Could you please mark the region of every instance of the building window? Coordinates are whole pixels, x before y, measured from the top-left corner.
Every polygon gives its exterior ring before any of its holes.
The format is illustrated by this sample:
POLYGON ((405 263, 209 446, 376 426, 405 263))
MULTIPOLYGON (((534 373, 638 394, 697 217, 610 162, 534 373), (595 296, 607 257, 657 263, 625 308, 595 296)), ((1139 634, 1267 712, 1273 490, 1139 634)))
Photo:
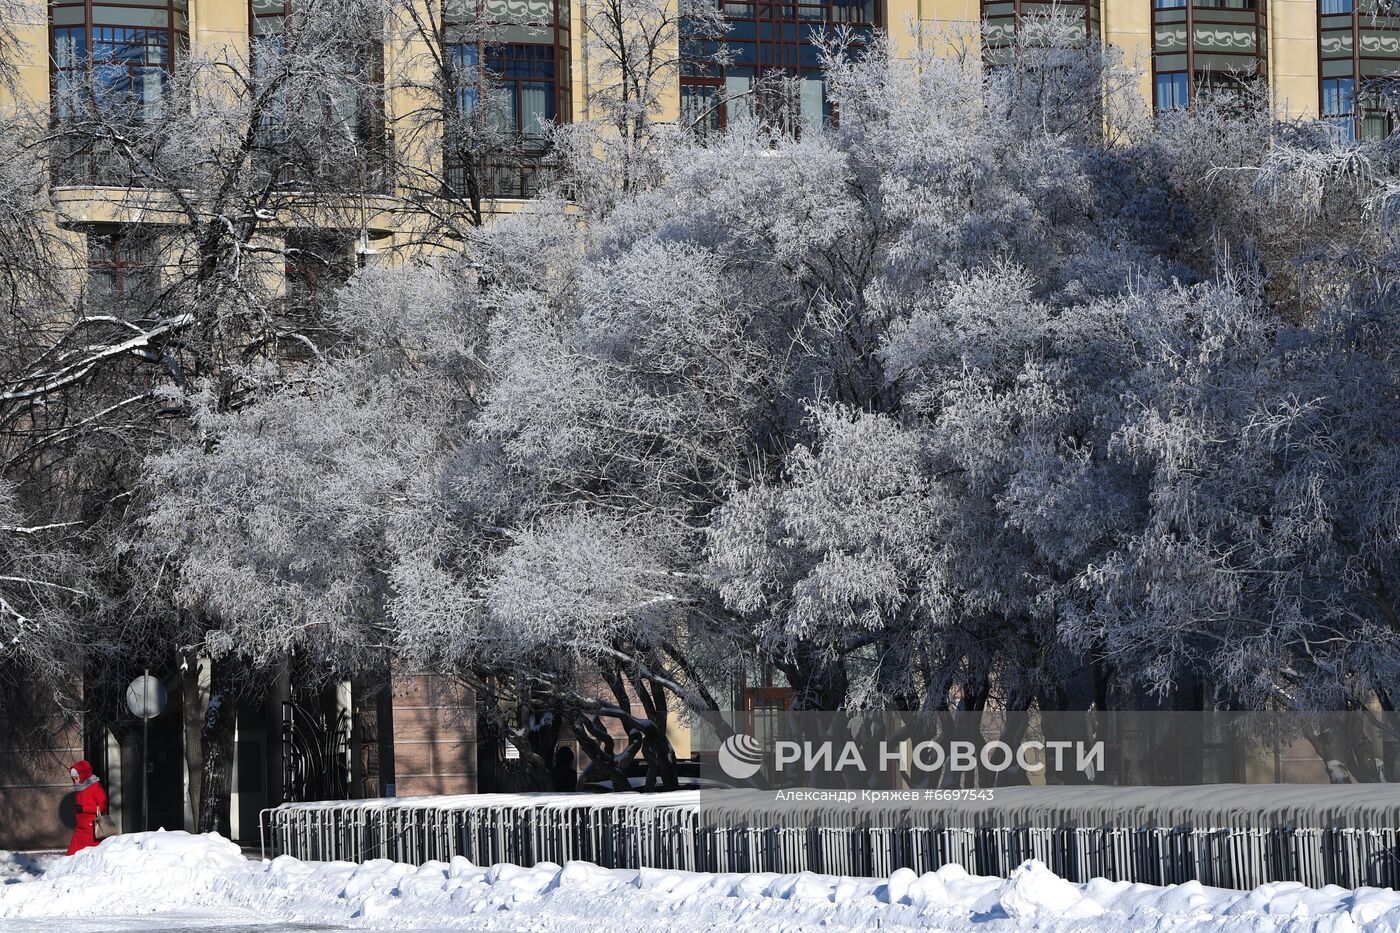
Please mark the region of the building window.
POLYGON ((1364 106, 1361 121, 1361 138, 1371 141, 1383 140, 1389 137, 1395 129, 1395 117, 1393 111, 1387 108, 1382 101, 1375 100, 1372 106, 1364 106))
POLYGON ((53 139, 50 167, 55 184, 131 185, 138 173, 131 167, 129 154, 117 150, 88 124, 136 125, 158 121, 163 113, 171 74, 188 45, 188 0, 130 0, 124 3, 57 1, 49 4, 50 116, 58 131, 53 139))
POLYGON ((1350 78, 1334 78, 1322 80, 1321 96, 1322 114, 1330 117, 1345 116, 1350 117, 1354 115, 1354 80, 1350 78))
POLYGON ((543 141, 556 117, 557 77, 556 49, 552 46, 527 44, 505 44, 487 47, 487 69, 491 77, 492 92, 498 95, 500 107, 498 112, 506 130, 516 136, 543 141))
POLYGON ((1154 90, 1156 111, 1184 110, 1189 106, 1189 86, 1186 72, 1158 73, 1155 78, 1154 90))
POLYGON ((1339 139, 1345 142, 1354 142, 1356 135, 1355 100, 1355 81, 1351 78, 1322 79, 1321 88, 1321 114, 1333 127, 1339 139))
POLYGON ((1196 73, 1194 92, 1197 98, 1209 98, 1218 105, 1243 104, 1248 92, 1247 80, 1236 73, 1212 71, 1196 73))
POLYGON ((754 117, 794 133, 804 126, 818 126, 831 118, 817 41, 829 29, 843 25, 858 36, 870 34, 883 24, 882 5, 876 0, 820 0, 813 2, 775 4, 721 0, 729 31, 722 37, 688 37, 683 40, 681 95, 685 110, 699 129, 718 128, 743 117, 754 117), (715 65, 722 45, 728 52, 728 61, 721 66, 715 65))
POLYGON ((683 124, 702 138, 719 131, 721 125, 720 116, 720 99, 718 87, 701 84, 682 84, 681 89, 681 115, 683 124))
POLYGON ((549 159, 549 127, 569 119, 571 97, 569 9, 567 0, 486 0, 478 7, 486 18, 485 29, 477 26, 478 4, 469 0, 445 0, 444 9, 445 63, 449 113, 444 137, 446 180, 449 197, 529 198, 538 194, 542 170, 549 159), (494 132, 473 132, 474 121, 490 118, 493 124, 477 128, 494 132), (488 151, 481 141, 490 136, 500 143, 488 151), (489 95, 490 106, 482 108, 481 94, 489 95))
POLYGON ((746 687, 743 691, 743 698, 745 717, 745 729, 762 743, 768 745, 784 736, 788 713, 792 709, 796 693, 788 687, 746 687))
MULTIPOLYGON (((533 197, 539 193, 541 163, 549 151, 549 129, 559 118, 559 66, 556 46, 527 43, 486 45, 486 93, 491 96, 490 118, 496 122, 494 129, 505 142, 498 152, 473 152, 469 134, 464 133, 460 141, 448 138, 448 184, 459 196, 470 191, 469 167, 473 168, 481 197, 533 197)), ((475 77, 481 48, 475 45, 456 45, 448 48, 449 65, 461 79, 453 82, 455 119, 463 121, 474 120, 483 86, 475 77)))
MULTIPOLYGON (((382 95, 371 88, 382 88, 383 62, 382 40, 364 40, 351 44, 339 66, 342 74, 368 77, 370 81, 346 81, 338 86, 329 81, 314 100, 289 101, 280 97, 270 101, 259 126, 257 161, 277 176, 281 184, 337 189, 378 189, 390 180, 382 95), (313 108, 311 121, 298 121, 312 129, 306 133, 289 133, 288 107, 313 108)), ((272 78, 268 70, 279 60, 289 20, 296 12, 295 0, 249 0, 252 69, 255 83, 263 86, 272 78)))
POLYGON ((90 233, 88 238, 87 294, 90 303, 108 305, 113 303, 132 308, 147 309, 158 295, 157 248, 155 233, 138 228, 128 230, 90 233))
POLYGON ((250 0, 251 34, 255 37, 274 35, 282 32, 285 27, 285 18, 291 15, 293 5, 292 0, 250 0))
POLYGON ((311 308, 323 306, 334 298, 336 291, 346 283, 357 269, 354 235, 341 231, 313 230, 296 230, 287 232, 285 240, 285 276, 287 297, 293 305, 311 308))
POLYGON ((1389 4, 1360 8, 1350 0, 1320 0, 1318 11, 1320 82, 1320 115, 1333 124, 1344 139, 1384 139, 1393 129, 1393 102, 1399 64, 1394 50, 1400 46, 1400 18, 1389 4))
POLYGON ((1153 41, 1154 106, 1159 112, 1185 108, 1198 96, 1205 95, 1232 100, 1242 98, 1250 81, 1266 75, 1267 30, 1265 6, 1256 0, 1154 0, 1152 13, 1153 41))
MULTIPOLYGON (((982 0, 981 6, 983 30, 984 56, 986 63, 994 68, 1012 64, 1011 55, 1017 30, 1026 17, 1046 17, 1053 15, 1077 20, 1083 24, 1083 36, 1086 43, 1098 44, 1099 40, 1100 0, 982 0)), ((1153 0, 1158 4, 1178 0, 1153 0)))
POLYGON ((58 122, 71 118, 75 110, 89 106, 108 118, 115 116, 132 120, 150 120, 160 117, 169 77, 179 56, 188 46, 188 0, 146 0, 140 3, 116 4, 57 1, 49 5, 53 116, 58 122))

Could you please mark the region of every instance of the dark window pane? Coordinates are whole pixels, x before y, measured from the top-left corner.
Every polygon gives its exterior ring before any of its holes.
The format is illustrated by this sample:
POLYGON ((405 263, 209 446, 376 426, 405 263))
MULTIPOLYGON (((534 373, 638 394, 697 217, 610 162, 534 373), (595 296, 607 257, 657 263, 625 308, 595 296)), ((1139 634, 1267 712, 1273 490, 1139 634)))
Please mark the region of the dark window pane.
POLYGON ((1322 114, 1326 116, 1349 115, 1354 114, 1354 81, 1349 77, 1323 80, 1321 97, 1322 103, 1322 114))
POLYGON ((347 282, 355 270, 354 239, 348 234, 337 231, 290 231, 286 237, 286 260, 285 269, 287 297, 292 303, 307 305, 324 303, 332 299, 336 290, 347 282))
POLYGON ((1170 72, 1157 74, 1155 82, 1155 100, 1156 110, 1165 111, 1184 109, 1188 106, 1189 98, 1189 87, 1186 72, 1170 72))
POLYGON ((97 233, 88 235, 88 298, 90 303, 107 306, 109 310, 127 313, 145 308, 154 300, 157 290, 157 246, 154 232, 140 229, 132 229, 121 232, 97 233))

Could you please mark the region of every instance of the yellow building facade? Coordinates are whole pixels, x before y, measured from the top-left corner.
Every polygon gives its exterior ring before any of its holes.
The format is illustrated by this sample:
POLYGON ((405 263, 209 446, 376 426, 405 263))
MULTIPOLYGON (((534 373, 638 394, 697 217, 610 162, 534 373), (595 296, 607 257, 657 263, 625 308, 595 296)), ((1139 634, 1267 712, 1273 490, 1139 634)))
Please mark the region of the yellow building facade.
MULTIPOLYGON (((1101 0, 1087 4, 1064 2, 1058 8, 1087 17, 1089 35, 1122 53, 1125 63, 1140 75, 1139 93, 1159 111, 1185 107, 1199 92, 1231 90, 1245 81, 1266 86, 1274 112, 1281 118, 1336 118, 1344 135, 1386 136, 1391 120, 1384 116, 1386 87, 1400 71, 1400 19, 1383 0, 1101 0)), ((904 8, 902 18, 918 17, 924 35, 981 18, 983 22, 1009 21, 1028 12, 1051 10, 1052 4, 1013 0, 973 3, 962 0, 891 0, 904 8)), ((899 23, 902 12, 894 5, 890 23, 899 23)))
MULTIPOLYGON (((720 0, 730 28, 724 40, 732 60, 722 68, 680 68, 672 113, 717 127, 760 104, 757 96, 743 94, 774 72, 795 78, 802 118, 817 118, 827 111, 814 36, 831 26, 887 31, 898 50, 931 47, 951 35, 984 36, 990 45, 1006 41, 1022 17, 1057 9, 1083 19, 1087 38, 1117 48, 1140 77, 1140 92, 1158 111, 1187 107, 1203 93, 1236 93, 1245 83, 1266 84, 1277 115, 1290 118, 1328 117, 1348 136, 1383 137, 1391 128, 1386 89, 1400 69, 1400 20, 1376 0, 1065 0, 1056 4, 1026 0, 815 0, 784 4, 720 0)), ((391 86, 408 72, 441 60, 474 66, 483 57, 498 81, 506 115, 522 144, 510 163, 493 167, 483 189, 490 210, 505 210, 535 193, 547 125, 594 114, 599 48, 584 41, 591 0, 422 0, 421 16, 447 22, 438 37, 453 44, 455 24, 469 22, 482 10, 507 20, 488 48, 479 42, 458 42, 439 57, 421 46, 430 39, 390 26, 380 64, 391 86)), ((247 63, 256 36, 275 30, 297 0, 28 0, 28 15, 17 31, 25 48, 18 72, 20 93, 42 108, 59 87, 85 69, 116 67, 140 94, 191 49, 247 63)), ((54 202, 63 228, 79 231, 143 221, 155 223, 169 206, 136 192, 101 185, 99 178, 55 178, 54 202)), ((414 240, 413 222, 400 208, 403 192, 381 189, 357 200, 349 220, 341 210, 327 225, 357 229, 359 255, 393 253, 400 240, 414 240)), ((419 163, 429 175, 450 178, 454 170, 442 147, 400 125, 408 112, 421 110, 412 92, 390 90, 381 131, 400 141, 399 164, 419 163)))

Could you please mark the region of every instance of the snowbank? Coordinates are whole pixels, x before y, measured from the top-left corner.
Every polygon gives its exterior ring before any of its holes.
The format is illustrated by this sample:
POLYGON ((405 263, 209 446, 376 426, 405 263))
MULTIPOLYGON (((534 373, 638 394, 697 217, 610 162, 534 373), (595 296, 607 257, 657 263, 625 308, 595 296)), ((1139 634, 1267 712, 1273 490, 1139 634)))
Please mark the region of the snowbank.
POLYGON ((108 912, 144 913, 167 903, 186 903, 208 895, 215 884, 228 877, 242 877, 249 865, 238 846, 214 834, 201 836, 180 832, 157 832, 114 836, 71 857, 60 857, 42 868, 38 878, 0 888, 0 916, 53 915, 79 915, 108 912))
POLYGON ((25 879, 41 872, 46 865, 56 858, 52 856, 33 856, 21 853, 16 853, 0 849, 0 883, 10 883, 25 879))
POLYGON ((381 929, 565 930, 575 933, 631 928, 664 931, 762 931, 906 929, 1075 931, 1082 933, 1173 931, 1248 931, 1252 933, 1345 933, 1400 930, 1400 894, 1389 890, 1310 889, 1294 883, 1275 883, 1247 892, 1207 888, 1195 883, 1164 888, 1099 879, 1081 886, 1059 878, 1038 862, 1027 862, 1006 879, 976 877, 953 865, 922 875, 903 869, 884 879, 845 878, 810 874, 707 874, 653 869, 611 870, 585 863, 478 867, 461 858, 417 867, 380 860, 364 864, 303 862, 286 856, 263 862, 246 861, 236 846, 215 835, 158 832, 117 836, 42 873, 0 886, 0 917, 77 917, 189 912, 232 919, 334 924, 381 929))

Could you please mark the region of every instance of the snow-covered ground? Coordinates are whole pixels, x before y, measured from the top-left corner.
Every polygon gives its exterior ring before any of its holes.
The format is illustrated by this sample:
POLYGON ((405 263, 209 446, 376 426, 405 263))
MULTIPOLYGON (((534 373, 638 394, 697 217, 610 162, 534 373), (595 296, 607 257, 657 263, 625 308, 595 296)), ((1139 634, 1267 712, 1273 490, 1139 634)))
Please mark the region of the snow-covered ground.
POLYGON ((34 856, 0 850, 0 884, 26 879, 40 873, 46 868, 56 863, 61 856, 51 855, 34 856))
POLYGON ((0 853, 0 930, 77 932, 200 929, 206 931, 320 929, 558 931, 759 931, 917 929, 948 931, 1075 931, 1079 933, 1238 931, 1290 933, 1400 930, 1400 894, 1389 890, 1310 889, 1283 882, 1244 892, 1206 888, 1194 883, 1166 888, 1098 880, 1082 886, 1063 881, 1037 862, 1028 862, 1006 879, 974 877, 954 866, 920 876, 904 869, 884 880, 812 875, 704 874, 657 870, 608 870, 589 864, 477 867, 462 859, 416 867, 381 860, 364 864, 303 862, 287 857, 257 863, 246 859, 235 845, 219 837, 160 832, 117 836, 77 856, 36 865, 0 853))

